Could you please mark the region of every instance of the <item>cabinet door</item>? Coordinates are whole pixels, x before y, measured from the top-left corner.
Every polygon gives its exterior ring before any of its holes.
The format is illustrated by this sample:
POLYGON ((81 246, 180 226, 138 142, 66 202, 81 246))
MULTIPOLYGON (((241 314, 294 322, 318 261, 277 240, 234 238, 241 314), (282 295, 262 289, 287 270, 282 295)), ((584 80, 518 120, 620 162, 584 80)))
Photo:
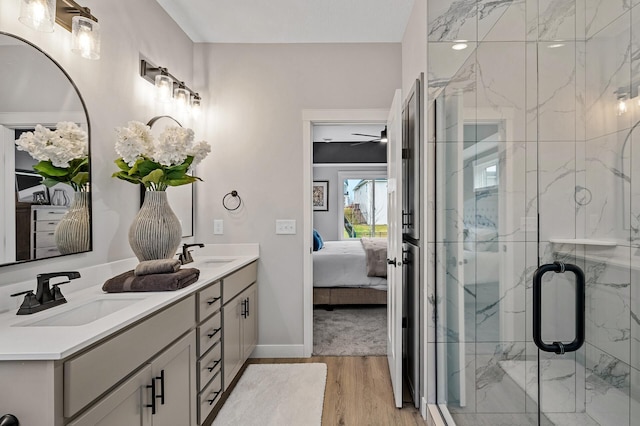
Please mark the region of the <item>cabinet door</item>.
POLYGON ((196 343, 195 330, 191 332, 167 349, 151 363, 152 374, 155 381, 157 400, 156 398, 157 410, 153 418, 153 426, 197 425, 195 396, 196 382, 195 364, 196 360, 196 343))
POLYGON ((151 426, 151 409, 145 406, 151 403, 151 392, 146 386, 151 384, 152 376, 151 371, 151 367, 147 365, 139 372, 101 400, 87 412, 77 419, 68 424, 71 426, 120 426, 124 425, 137 426, 151 426))
POLYGON ((245 300, 247 315, 242 321, 242 358, 243 362, 250 356, 257 343, 258 329, 258 296, 257 285, 254 284, 246 290, 245 290, 241 296, 241 300, 245 300))
POLYGON ((238 296, 223 307, 223 357, 224 387, 226 390, 238 371, 242 364, 241 355, 241 322, 243 319, 241 315, 242 307, 242 298, 238 296))

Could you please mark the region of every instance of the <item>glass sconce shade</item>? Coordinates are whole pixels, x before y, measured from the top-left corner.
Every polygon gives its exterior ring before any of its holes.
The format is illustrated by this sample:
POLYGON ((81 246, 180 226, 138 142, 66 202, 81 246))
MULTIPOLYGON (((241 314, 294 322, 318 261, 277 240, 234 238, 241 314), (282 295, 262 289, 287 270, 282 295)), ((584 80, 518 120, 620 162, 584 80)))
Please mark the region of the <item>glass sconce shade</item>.
POLYGON ((157 98, 159 101, 166 102, 170 101, 172 99, 173 91, 173 79, 169 76, 162 74, 160 74, 155 77, 155 84, 157 91, 157 98))
POLYGON ((72 51, 84 58, 96 60, 100 58, 100 28, 98 23, 90 19, 80 16, 74 16, 72 19, 72 51))
POLYGON ((200 97, 197 93, 191 100, 191 108, 192 114, 196 117, 198 117, 201 111, 201 99, 200 97))
POLYGON ((184 109, 188 107, 189 105, 190 96, 190 92, 184 88, 180 87, 175 89, 174 94, 174 98, 178 107, 179 108, 184 109))
POLYGON ((56 0, 20 0, 20 12, 19 21, 29 27, 42 32, 53 32, 55 22, 56 10, 56 0))

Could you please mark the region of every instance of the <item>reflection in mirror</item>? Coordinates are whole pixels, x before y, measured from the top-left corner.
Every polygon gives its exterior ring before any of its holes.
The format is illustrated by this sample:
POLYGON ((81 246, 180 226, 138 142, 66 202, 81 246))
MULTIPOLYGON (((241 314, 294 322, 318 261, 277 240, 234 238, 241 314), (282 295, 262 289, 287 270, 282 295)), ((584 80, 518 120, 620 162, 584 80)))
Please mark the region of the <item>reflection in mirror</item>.
MULTIPOLYGON (((88 224, 79 245, 66 245, 61 251, 54 236, 57 225, 74 203, 77 194, 70 184, 50 182, 45 183, 42 175, 33 168, 39 162, 26 151, 17 150, 15 141, 40 125, 43 132, 54 131, 59 123, 70 122, 66 130, 77 127, 80 132, 89 135, 89 121, 84 103, 75 85, 60 65, 35 46, 24 40, 0 31, 0 62, 2 66, 0 73, 0 139, 3 147, 0 151, 0 162, 4 167, 0 179, 4 207, 0 212, 0 266, 91 250, 89 193, 82 194, 88 204, 86 213, 88 224)), ((90 185, 88 181, 82 186, 88 191, 90 185)), ((89 176, 87 164, 84 168, 89 176)), ((87 152, 89 143, 87 138, 87 152)))
MULTIPOLYGON (((182 238, 186 237, 193 236, 193 197, 194 185, 171 186, 166 189, 169 204, 179 220, 182 228, 182 238)), ((155 116, 146 124, 151 128, 151 132, 154 138, 158 139, 160 135, 167 127, 174 126, 182 126, 177 120, 169 116, 155 116)), ((144 200, 145 188, 141 184, 141 205, 144 200)), ((193 169, 191 174, 196 175, 193 169)))

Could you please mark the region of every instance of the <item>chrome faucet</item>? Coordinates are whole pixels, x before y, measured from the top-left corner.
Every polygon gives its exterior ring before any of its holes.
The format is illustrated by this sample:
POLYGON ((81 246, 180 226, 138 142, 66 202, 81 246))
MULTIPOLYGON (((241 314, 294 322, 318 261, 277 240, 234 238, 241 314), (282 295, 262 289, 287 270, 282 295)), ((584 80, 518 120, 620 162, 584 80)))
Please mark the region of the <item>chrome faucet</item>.
POLYGON ((37 287, 35 295, 32 290, 29 290, 13 294, 10 297, 14 297, 25 294, 25 298, 16 315, 23 315, 35 313, 67 302, 62 294, 58 286, 70 282, 70 280, 80 278, 80 273, 76 271, 69 272, 61 272, 37 274, 37 287), (53 284, 50 288, 50 279, 56 277, 62 276, 68 277, 68 281, 64 281, 59 283, 53 284))
POLYGON ((182 253, 178 253, 180 263, 183 265, 186 264, 193 262, 193 259, 191 253, 192 251, 187 248, 196 246, 202 248, 204 247, 204 244, 200 243, 188 244, 185 243, 182 247, 182 253))

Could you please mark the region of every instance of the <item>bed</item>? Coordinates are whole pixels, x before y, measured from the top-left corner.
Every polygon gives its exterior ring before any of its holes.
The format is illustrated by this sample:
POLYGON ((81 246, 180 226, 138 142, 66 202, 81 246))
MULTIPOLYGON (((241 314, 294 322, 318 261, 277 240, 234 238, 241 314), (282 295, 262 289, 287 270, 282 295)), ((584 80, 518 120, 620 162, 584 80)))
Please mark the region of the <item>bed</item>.
MULTIPOLYGON (((387 287, 386 272, 385 277, 368 275, 367 257, 362 242, 359 240, 325 241, 322 248, 313 252, 313 265, 314 305, 387 304, 387 287)), ((386 261, 386 239, 371 239, 385 244, 384 257, 386 261)))

